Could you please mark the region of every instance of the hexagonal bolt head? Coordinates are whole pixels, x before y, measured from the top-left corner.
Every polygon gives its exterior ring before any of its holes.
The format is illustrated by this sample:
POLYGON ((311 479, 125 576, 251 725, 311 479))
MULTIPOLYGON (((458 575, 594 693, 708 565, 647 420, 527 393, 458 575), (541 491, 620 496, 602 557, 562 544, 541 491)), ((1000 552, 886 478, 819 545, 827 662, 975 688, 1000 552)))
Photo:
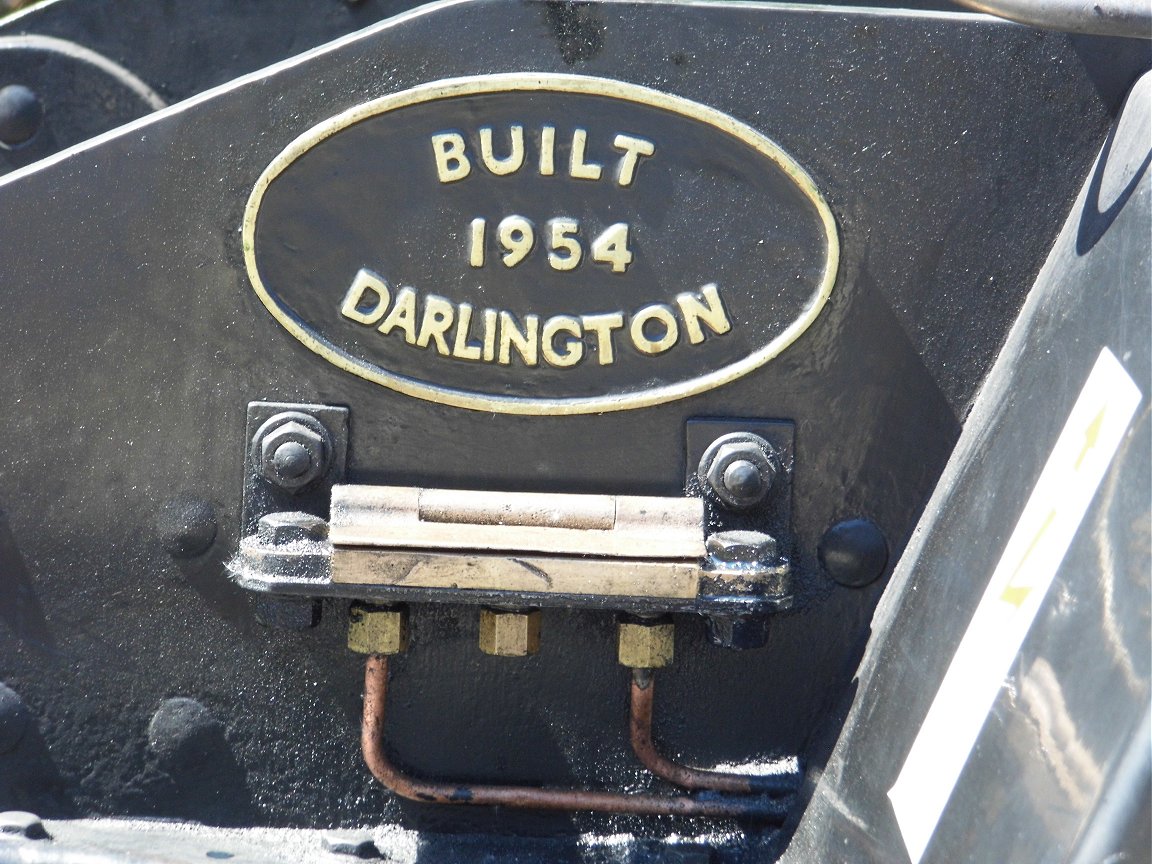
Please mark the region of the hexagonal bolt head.
POLYGON ((349 615, 348 648, 356 653, 389 655, 401 653, 407 650, 409 641, 408 613, 405 607, 385 607, 362 603, 352 603, 349 615))
POLYGON ((666 667, 672 662, 674 650, 674 624, 666 622, 629 622, 625 621, 618 624, 618 660, 621 665, 633 668, 650 669, 666 667))
POLYGON ((490 655, 510 657, 531 655, 538 652, 540 640, 540 610, 520 611, 504 611, 482 608, 480 612, 479 646, 483 652, 490 655))
POLYGON ((777 542, 771 535, 753 531, 727 531, 710 535, 705 542, 707 556, 704 566, 704 577, 701 582, 701 592, 709 594, 754 594, 779 598, 791 595, 792 591, 790 562, 779 555, 777 542))
POLYGON ((763 647, 768 642, 769 628, 769 619, 765 616, 714 616, 707 617, 707 628, 709 640, 715 645, 736 650, 749 650, 763 647))
POLYGON ((328 535, 328 525, 325 520, 312 514, 300 512, 274 512, 261 517, 258 522, 257 535, 261 543, 272 545, 287 545, 300 542, 313 542, 325 540, 328 535))
POLYGON ((747 565, 774 565, 777 561, 777 542, 773 536, 760 532, 739 530, 714 533, 706 539, 705 547, 710 563, 718 569, 724 569, 732 564, 745 570, 747 565))
POLYGON ((319 624, 322 616, 322 605, 320 601, 312 598, 302 597, 264 596, 257 598, 253 607, 254 615, 258 623, 265 627, 288 631, 299 631, 313 628, 319 624))
POLYGON ((295 492, 327 473, 332 453, 332 444, 326 430, 317 420, 299 412, 286 412, 269 419, 257 433, 253 445, 255 458, 262 476, 270 482, 284 489, 295 492))
POLYGON ((726 506, 735 509, 747 509, 763 501, 772 486, 778 467, 778 459, 772 447, 766 440, 755 434, 737 432, 722 436, 712 443, 702 457, 698 467, 697 476, 703 488, 710 491, 726 506))

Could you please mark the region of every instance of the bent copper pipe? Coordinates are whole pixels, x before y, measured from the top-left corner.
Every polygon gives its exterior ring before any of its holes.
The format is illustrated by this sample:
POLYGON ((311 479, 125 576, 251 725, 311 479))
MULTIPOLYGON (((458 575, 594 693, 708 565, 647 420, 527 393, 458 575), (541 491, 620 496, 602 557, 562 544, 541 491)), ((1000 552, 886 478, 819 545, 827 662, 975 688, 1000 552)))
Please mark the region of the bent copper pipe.
POLYGON ((509 807, 571 811, 594 811, 629 814, 724 818, 745 818, 762 822, 781 822, 788 809, 785 802, 768 798, 704 798, 617 793, 585 790, 561 790, 509 785, 484 785, 440 782, 411 777, 395 766, 385 753, 384 740, 388 678, 388 661, 385 655, 370 655, 366 661, 362 735, 362 750, 365 762, 374 777, 398 795, 418 802, 451 804, 496 805, 509 807))
POLYGON ((652 669, 633 669, 631 688, 630 732, 633 750, 644 766, 653 774, 671 783, 692 790, 707 790, 741 794, 789 793, 795 791, 795 780, 787 774, 752 776, 691 768, 669 759, 657 750, 652 739, 652 721, 654 694, 654 675, 652 669))

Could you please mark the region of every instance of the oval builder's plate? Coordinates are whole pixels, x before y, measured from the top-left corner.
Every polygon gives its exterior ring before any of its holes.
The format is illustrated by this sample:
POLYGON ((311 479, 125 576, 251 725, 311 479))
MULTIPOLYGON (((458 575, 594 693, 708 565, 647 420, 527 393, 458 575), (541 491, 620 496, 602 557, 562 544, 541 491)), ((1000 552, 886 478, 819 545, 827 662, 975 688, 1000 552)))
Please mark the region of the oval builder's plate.
POLYGON ((573 75, 517 74, 445 80, 393 94, 348 110, 303 134, 267 167, 250 196, 243 227, 246 262, 255 291, 280 324, 313 351, 347 371, 405 394, 465 408, 519 414, 569 414, 611 411, 659 404, 720 386, 765 364, 795 341, 819 314, 835 281, 839 248, 833 216, 808 174, 770 139, 730 116, 685 99, 622 82, 573 75))

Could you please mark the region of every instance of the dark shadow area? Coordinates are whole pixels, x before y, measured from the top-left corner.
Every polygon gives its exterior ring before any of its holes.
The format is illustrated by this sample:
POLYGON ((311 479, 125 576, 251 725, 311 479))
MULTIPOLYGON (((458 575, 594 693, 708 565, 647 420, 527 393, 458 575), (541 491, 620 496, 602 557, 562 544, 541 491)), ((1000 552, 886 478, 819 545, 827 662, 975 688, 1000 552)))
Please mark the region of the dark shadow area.
POLYGON ((64 783, 53 762, 46 744, 37 727, 32 713, 16 692, 0 683, 0 810, 21 810, 34 812, 43 816, 62 817, 74 815, 74 808, 66 792, 64 783))
POLYGON ((1110 112, 1117 115, 1129 91, 1140 74, 1152 66, 1152 42, 1137 38, 1105 37, 1070 33, 1067 37, 1073 49, 1083 63, 1083 67, 1110 112))
POLYGON ((1152 148, 1147 150, 1139 166, 1131 175, 1112 203, 1101 209, 1101 196, 1103 181, 1109 170, 1119 170, 1113 163, 1114 159, 1122 159, 1124 154, 1113 154, 1119 124, 1109 132, 1090 180, 1085 202, 1081 213, 1076 240, 1076 253, 1082 257, 1091 251, 1108 230, 1139 186, 1140 181, 1152 163, 1152 148))
POLYGON ((47 624, 43 609, 36 595, 28 568, 13 535, 7 513, 0 508, 0 598, 0 617, 18 640, 44 650, 53 651, 56 646, 47 624))
POLYGON ((166 501, 157 511, 154 528, 158 543, 166 553, 167 563, 179 572, 184 581, 219 618, 244 631, 253 629, 246 593, 227 577, 226 565, 236 546, 228 513, 216 505, 206 495, 185 490, 166 501))

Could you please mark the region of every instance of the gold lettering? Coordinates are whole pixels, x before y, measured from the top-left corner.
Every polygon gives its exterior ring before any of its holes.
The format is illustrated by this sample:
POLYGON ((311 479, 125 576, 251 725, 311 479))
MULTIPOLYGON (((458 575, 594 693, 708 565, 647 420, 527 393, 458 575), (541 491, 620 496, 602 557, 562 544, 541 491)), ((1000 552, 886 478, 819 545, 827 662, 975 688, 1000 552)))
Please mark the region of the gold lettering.
POLYGON ((463 179, 468 176, 471 170, 471 164, 465 152, 465 142, 462 135, 453 132, 435 134, 431 136, 431 140, 439 179, 443 184, 463 179))
POLYGON ((493 132, 490 126, 479 129, 481 156, 485 166, 492 174, 499 176, 509 175, 520 169, 524 162, 525 155, 523 127, 519 125, 512 125, 510 129, 511 150, 509 156, 499 159, 495 157, 493 150, 493 132))
POLYGON ((381 276, 364 267, 357 272, 340 305, 340 314, 351 321, 376 327, 384 336, 401 329, 406 343, 427 349, 433 345, 440 356, 512 366, 516 354, 525 367, 534 368, 544 363, 557 369, 578 366, 594 350, 598 366, 608 366, 616 363, 615 333, 624 331, 637 351, 648 356, 663 354, 679 343, 682 333, 692 345, 703 343, 709 336, 729 333, 733 327, 716 284, 710 283, 696 291, 682 292, 670 303, 651 303, 628 315, 621 311, 579 315, 558 314, 549 317, 488 308, 478 310, 469 302, 456 303, 437 295, 420 295, 410 286, 394 291, 381 276))
POLYGON ((598 164, 585 162, 585 155, 587 136, 586 130, 577 128, 573 133, 569 167, 570 176, 577 179, 599 180, 601 176, 602 166, 598 164))
POLYGON ((554 366, 563 368, 575 365, 582 360, 585 348, 580 320, 571 316, 560 315, 549 318, 544 324, 541 337, 541 352, 548 363, 554 366), (563 340, 563 350, 557 350, 556 336, 563 333, 569 334, 570 338, 563 340))
POLYGON ((435 295, 428 295, 425 300, 424 309, 420 330, 416 342, 417 346, 423 348, 428 347, 430 341, 435 341, 438 353, 447 356, 451 353, 444 335, 451 327, 454 317, 454 305, 446 299, 435 295))
POLYGON ((483 352, 482 359, 486 362, 493 362, 495 358, 496 346, 497 324, 498 318, 496 309, 484 309, 483 314, 484 327, 483 334, 483 352))
POLYGON ((484 265, 485 251, 486 220, 482 218, 474 218, 470 224, 469 262, 472 267, 479 268, 484 265))
POLYGON ((360 269, 356 275, 341 305, 341 314, 350 319, 366 325, 373 325, 383 317, 390 303, 390 292, 388 286, 378 275, 367 269, 360 269), (363 310, 361 306, 367 291, 373 292, 376 296, 376 301, 370 310, 363 310))
POLYGON ((525 315, 524 331, 520 330, 516 317, 509 311, 499 311, 499 363, 503 365, 511 365, 511 348, 515 347, 527 367, 534 367, 538 365, 539 319, 537 315, 525 315))
POLYGON ((731 324, 720 298, 716 284, 709 284, 702 287, 699 293, 685 292, 676 296, 675 301, 681 312, 690 343, 698 344, 706 340, 701 325, 701 321, 715 333, 721 335, 730 331, 731 324))
POLYGON ((633 181, 637 165, 641 156, 648 157, 653 155, 655 151, 654 144, 647 140, 623 134, 618 134, 613 141, 613 147, 623 151, 625 155, 621 159, 617 168, 616 179, 619 186, 629 186, 633 181))
POLYGON ((481 346, 469 341, 470 330, 473 308, 469 303, 460 303, 458 307, 458 315, 453 346, 452 356, 463 360, 479 360, 481 356, 481 346))
POLYGON ((413 345, 416 341, 415 326, 416 291, 409 287, 403 287, 397 293, 393 307, 378 329, 381 334, 388 334, 393 329, 399 327, 404 333, 406 342, 413 345))
POLYGON ((550 176, 554 174, 554 162, 555 128, 551 126, 546 125, 541 128, 541 137, 539 167, 540 174, 544 176, 550 176))
POLYGON ((650 355, 660 354, 674 346, 678 339, 679 331, 678 325, 672 309, 665 304, 652 304, 639 310, 634 314, 630 326, 630 334, 633 344, 640 352, 650 355), (645 325, 653 321, 658 322, 664 329, 663 335, 656 339, 650 339, 645 333, 645 325))
POLYGON ((622 313, 605 313, 607 314, 587 315, 581 317, 581 322, 585 330, 594 334, 596 338, 596 348, 599 365, 611 365, 614 361, 614 351, 611 331, 623 328, 624 319, 622 313))

